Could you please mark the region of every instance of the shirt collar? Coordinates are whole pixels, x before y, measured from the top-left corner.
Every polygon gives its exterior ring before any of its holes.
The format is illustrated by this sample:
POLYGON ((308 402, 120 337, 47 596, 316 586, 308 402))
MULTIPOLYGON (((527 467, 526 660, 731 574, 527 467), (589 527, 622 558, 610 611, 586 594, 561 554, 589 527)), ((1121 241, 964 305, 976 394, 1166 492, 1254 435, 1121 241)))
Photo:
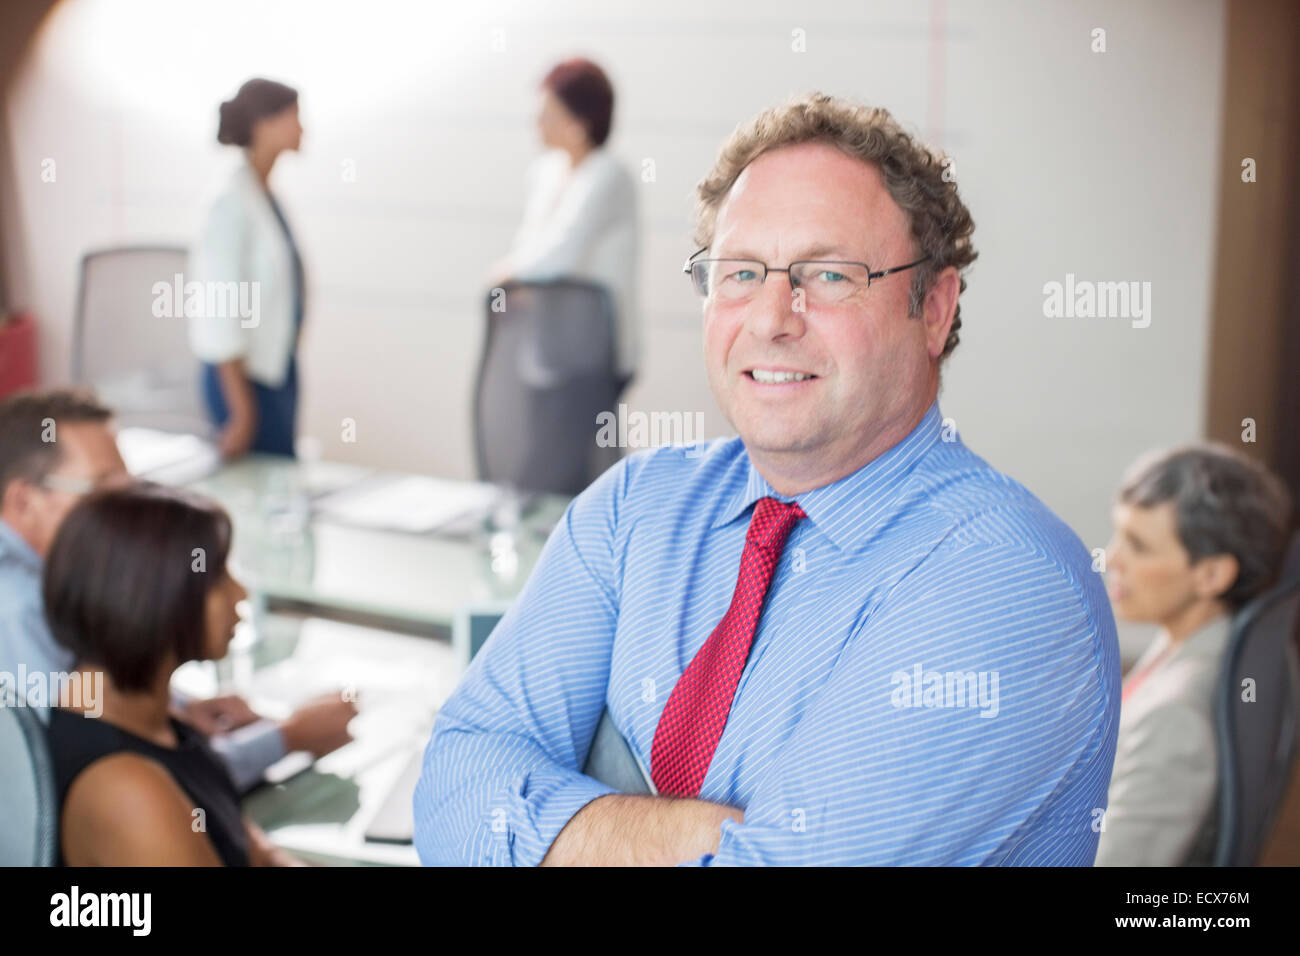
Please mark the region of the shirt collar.
POLYGON ((40 572, 42 567, 42 561, 40 557, 24 538, 4 521, 0 519, 0 556, 11 556, 29 570, 40 572))
POLYGON ((746 452, 748 472, 746 484, 735 492, 714 521, 712 527, 717 528, 736 520, 760 498, 770 496, 782 501, 796 500, 810 520, 842 550, 850 550, 867 538, 895 504, 894 492, 908 479, 915 466, 941 436, 942 416, 936 398, 921 420, 904 439, 858 470, 830 484, 813 489, 791 498, 777 493, 758 471, 746 452))

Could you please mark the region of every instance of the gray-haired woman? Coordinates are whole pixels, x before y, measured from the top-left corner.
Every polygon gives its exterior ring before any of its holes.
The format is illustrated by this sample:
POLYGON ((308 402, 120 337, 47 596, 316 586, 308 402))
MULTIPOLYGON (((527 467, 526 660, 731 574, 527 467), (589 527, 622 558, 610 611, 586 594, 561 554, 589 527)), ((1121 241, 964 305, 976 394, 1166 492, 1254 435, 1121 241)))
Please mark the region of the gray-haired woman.
POLYGON ((1215 836, 1212 815, 1219 783, 1214 722, 1214 694, 1234 612, 1272 585, 1286 549, 1291 504, 1285 487, 1269 470, 1223 446, 1206 444, 1185 447, 1143 458, 1128 473, 1117 495, 1112 515, 1115 531, 1106 556, 1108 588, 1117 618, 1158 624, 1158 636, 1125 678, 1116 756, 1096 861, 1098 865, 1178 866, 1208 862, 1215 836))

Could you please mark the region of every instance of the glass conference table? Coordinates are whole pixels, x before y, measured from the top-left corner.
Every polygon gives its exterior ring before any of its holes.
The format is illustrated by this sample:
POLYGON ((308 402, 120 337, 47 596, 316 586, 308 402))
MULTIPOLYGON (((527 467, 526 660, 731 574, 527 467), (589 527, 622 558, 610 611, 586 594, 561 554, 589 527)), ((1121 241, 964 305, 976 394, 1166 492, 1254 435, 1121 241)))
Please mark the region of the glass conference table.
POLYGON ((474 603, 511 601, 523 587, 552 527, 561 517, 570 499, 553 495, 525 496, 489 486, 390 473, 335 463, 304 463, 256 454, 186 485, 217 500, 230 512, 234 527, 233 566, 254 598, 258 611, 290 610, 404 632, 447 638, 459 609, 474 603), (435 521, 443 497, 451 498, 449 515, 464 505, 476 507, 433 530, 396 529, 382 525, 384 519, 402 525, 402 509, 419 510, 435 521), (493 503, 483 509, 483 496, 493 496, 493 503))
POLYGON ((228 658, 215 664, 194 662, 178 671, 174 685, 192 694, 240 693, 262 715, 279 719, 312 694, 351 687, 358 692, 359 713, 350 726, 355 741, 307 767, 290 756, 274 769, 283 777, 252 792, 244 801, 245 811, 281 846, 312 863, 416 865, 413 846, 368 842, 364 831, 427 739, 437 710, 453 690, 463 667, 447 641, 460 610, 480 604, 502 605, 518 595, 569 498, 521 495, 468 482, 446 482, 334 463, 298 462, 271 456, 252 456, 201 477, 179 482, 220 502, 232 516, 232 565, 249 591, 254 618, 239 631, 228 658), (446 497, 452 512, 471 499, 481 504, 487 496, 489 505, 425 531, 378 526, 364 519, 401 517, 404 507, 435 515, 446 497), (360 521, 345 521, 349 509, 360 521))
POLYGON ((349 726, 353 741, 314 762, 305 754, 291 754, 270 769, 270 779, 243 797, 243 811, 280 847, 306 862, 318 865, 419 865, 418 855, 410 843, 374 842, 365 835, 397 787, 413 788, 406 771, 427 745, 436 712, 453 690, 463 671, 448 642, 318 618, 271 613, 264 617, 254 633, 251 623, 241 624, 228 656, 219 662, 189 662, 173 676, 173 687, 197 698, 237 692, 262 716, 282 720, 300 703, 318 694, 344 692, 357 702, 358 713, 349 726))

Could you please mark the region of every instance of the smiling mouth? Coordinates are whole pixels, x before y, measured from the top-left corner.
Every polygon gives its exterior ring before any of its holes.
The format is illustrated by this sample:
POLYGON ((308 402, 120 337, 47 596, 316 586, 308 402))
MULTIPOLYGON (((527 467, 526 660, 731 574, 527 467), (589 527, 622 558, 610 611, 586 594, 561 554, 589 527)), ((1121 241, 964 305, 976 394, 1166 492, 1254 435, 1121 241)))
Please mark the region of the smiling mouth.
POLYGON ((812 373, 789 371, 780 371, 755 368, 746 370, 744 374, 752 380, 760 384, 786 384, 816 379, 818 377, 812 373))

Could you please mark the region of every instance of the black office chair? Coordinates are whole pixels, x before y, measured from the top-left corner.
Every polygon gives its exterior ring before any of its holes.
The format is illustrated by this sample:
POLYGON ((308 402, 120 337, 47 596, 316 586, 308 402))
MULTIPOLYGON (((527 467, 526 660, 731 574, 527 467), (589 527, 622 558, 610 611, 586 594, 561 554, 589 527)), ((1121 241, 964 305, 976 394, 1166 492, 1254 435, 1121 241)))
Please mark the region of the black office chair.
POLYGON ((127 246, 90 251, 82 257, 73 336, 72 373, 74 382, 92 387, 124 427, 136 425, 168 431, 206 435, 212 430, 201 404, 198 363, 189 346, 183 295, 188 250, 179 246, 127 246), (163 283, 173 290, 178 273, 182 278, 182 302, 171 302, 172 314, 154 316, 155 284, 163 283))
POLYGON ((620 449, 598 446, 598 415, 605 411, 613 412, 622 386, 615 359, 614 301, 604 286, 566 279, 547 282, 510 283, 486 296, 486 330, 474 401, 474 429, 479 479, 530 491, 575 495, 620 457, 620 449))
POLYGON ((1300 530, 1293 535, 1284 558, 1282 570, 1279 575, 1279 581, 1283 583, 1293 583, 1300 582, 1300 530))
POLYGON ((1216 727, 1220 778, 1213 866, 1254 866, 1270 834, 1290 781, 1296 757, 1297 702, 1300 698, 1300 670, 1295 639, 1297 614, 1300 609, 1300 583, 1284 571, 1281 584, 1243 607, 1234 618, 1217 690, 1216 727), (1253 699, 1243 701, 1244 681, 1253 681, 1253 699))
POLYGON ((57 809, 53 775, 48 753, 44 728, 33 711, 25 707, 0 704, 0 805, 0 866, 53 866, 57 836, 57 809))

